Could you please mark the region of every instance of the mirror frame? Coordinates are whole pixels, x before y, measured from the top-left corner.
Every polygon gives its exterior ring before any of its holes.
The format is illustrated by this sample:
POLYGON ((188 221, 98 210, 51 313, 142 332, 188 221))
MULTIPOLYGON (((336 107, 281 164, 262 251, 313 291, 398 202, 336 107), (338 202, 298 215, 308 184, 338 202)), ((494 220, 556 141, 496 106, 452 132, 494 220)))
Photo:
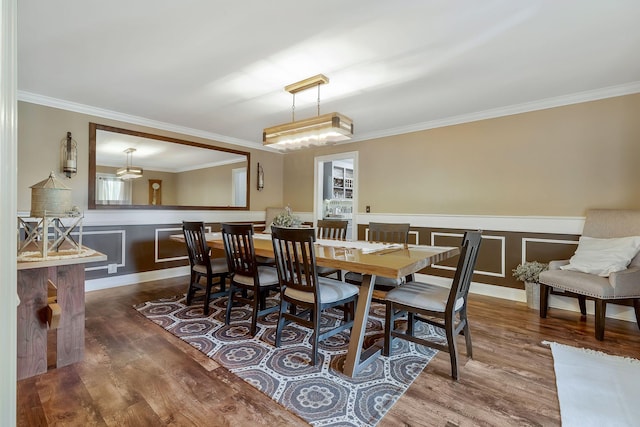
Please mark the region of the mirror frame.
POLYGON ((175 138, 151 134, 144 132, 131 130, 93 123, 89 123, 89 146, 88 209, 132 209, 173 210, 250 210, 250 174, 251 156, 249 152, 242 151, 226 148, 183 140, 175 138), (96 142, 97 130, 101 130, 157 140, 207 149, 233 153, 246 156, 247 161, 246 206, 192 206, 170 205, 104 205, 96 204, 95 196, 96 184, 96 142))

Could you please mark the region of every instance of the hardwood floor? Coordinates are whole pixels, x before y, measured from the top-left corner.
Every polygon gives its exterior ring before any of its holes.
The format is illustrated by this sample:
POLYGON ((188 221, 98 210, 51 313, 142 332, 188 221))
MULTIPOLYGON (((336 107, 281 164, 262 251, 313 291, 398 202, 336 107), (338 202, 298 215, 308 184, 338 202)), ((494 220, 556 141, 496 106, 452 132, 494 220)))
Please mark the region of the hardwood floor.
MULTIPOLYGON (((133 304, 186 292, 185 277, 87 293, 85 361, 18 382, 18 426, 183 426, 306 425, 303 421, 187 344, 152 325, 132 308, 133 304)), ((540 319, 537 311, 528 309, 525 304, 481 296, 470 295, 469 316, 474 348, 474 360, 466 360, 462 336, 460 342, 461 356, 460 381, 451 381, 448 354, 440 352, 382 420, 379 426, 520 426, 525 425, 560 426, 560 417, 551 352, 541 341, 546 340, 596 349, 619 355, 640 358, 640 331, 636 323, 607 319, 605 341, 600 342, 594 339, 593 315, 582 320, 579 313, 551 309, 547 319, 540 319)))

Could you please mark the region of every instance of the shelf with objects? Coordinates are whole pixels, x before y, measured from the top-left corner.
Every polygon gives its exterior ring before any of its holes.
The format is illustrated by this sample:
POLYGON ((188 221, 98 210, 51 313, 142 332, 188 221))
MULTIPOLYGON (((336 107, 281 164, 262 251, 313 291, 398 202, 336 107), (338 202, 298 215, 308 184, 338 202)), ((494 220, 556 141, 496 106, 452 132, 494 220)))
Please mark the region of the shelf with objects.
POLYGON ((353 169, 334 163, 332 166, 332 171, 333 199, 353 199, 353 169))
POLYGON ((351 236, 351 225, 353 209, 354 174, 353 161, 339 160, 340 161, 325 162, 323 170, 323 211, 322 218, 326 220, 347 220, 349 223, 347 230, 347 235, 351 236))

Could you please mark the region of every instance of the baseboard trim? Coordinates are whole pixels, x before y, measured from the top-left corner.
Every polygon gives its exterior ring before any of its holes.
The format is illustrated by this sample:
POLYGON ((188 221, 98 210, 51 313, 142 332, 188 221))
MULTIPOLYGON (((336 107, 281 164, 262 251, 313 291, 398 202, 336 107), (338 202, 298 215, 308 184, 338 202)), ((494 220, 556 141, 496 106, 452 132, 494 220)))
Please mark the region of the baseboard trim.
POLYGON ((86 280, 85 283, 85 291, 88 292, 99 290, 114 288, 122 286, 127 286, 150 281, 159 280, 189 275, 190 266, 183 266, 181 267, 169 268, 125 275, 121 275, 96 279, 86 280))

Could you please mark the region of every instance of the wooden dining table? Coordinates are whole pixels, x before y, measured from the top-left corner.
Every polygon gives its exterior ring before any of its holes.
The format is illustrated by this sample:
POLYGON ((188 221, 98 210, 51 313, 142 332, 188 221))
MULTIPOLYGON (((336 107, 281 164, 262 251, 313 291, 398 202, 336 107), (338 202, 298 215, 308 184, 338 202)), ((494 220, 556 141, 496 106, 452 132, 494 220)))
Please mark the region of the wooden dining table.
MULTIPOLYGON (((377 243, 328 240, 318 239, 315 246, 316 261, 317 265, 345 270, 363 274, 363 281, 360 289, 356 311, 343 373, 348 376, 353 377, 381 354, 381 347, 377 344, 363 350, 364 340, 368 316, 371 305, 376 276, 400 279, 417 272, 428 266, 459 254, 459 247, 450 247, 415 245, 388 245, 377 243)), ((273 258, 274 254, 270 234, 254 234, 254 246, 256 255, 273 258)), ((212 248, 225 250, 220 233, 206 233, 207 244, 212 248)))

